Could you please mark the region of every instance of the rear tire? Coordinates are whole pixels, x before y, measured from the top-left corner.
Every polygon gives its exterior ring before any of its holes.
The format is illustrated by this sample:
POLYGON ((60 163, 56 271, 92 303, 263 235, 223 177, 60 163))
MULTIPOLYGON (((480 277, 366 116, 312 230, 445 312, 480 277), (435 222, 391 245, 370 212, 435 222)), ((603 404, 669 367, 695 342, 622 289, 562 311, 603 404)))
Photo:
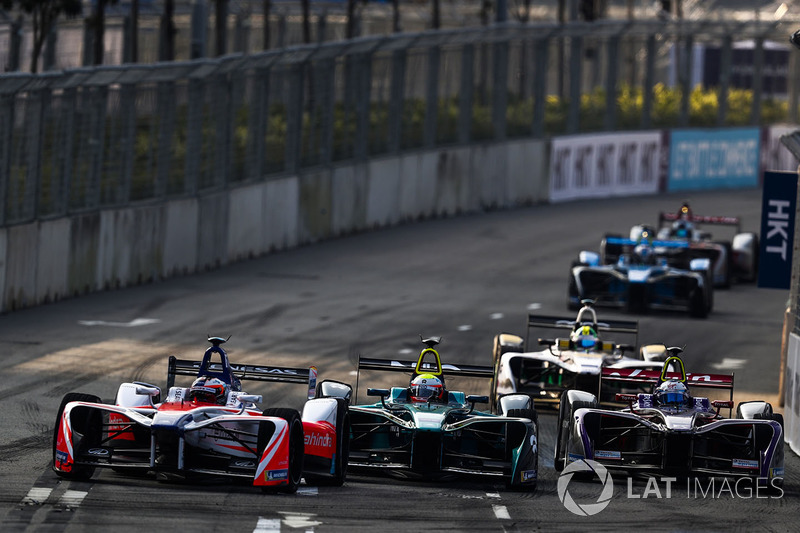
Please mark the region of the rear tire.
MULTIPOLYGON (((97 446, 102 442, 103 420, 101 412, 95 409, 84 409, 72 410, 71 420, 73 437, 77 434, 81 436, 80 440, 74 451, 76 459, 84 450, 97 446)), ((61 424, 61 420, 65 407, 68 403, 76 401, 94 403, 101 403, 101 399, 97 396, 83 393, 69 393, 64 396, 57 412, 55 426, 53 434, 52 451, 53 468, 57 475, 66 479, 87 480, 94 474, 95 466, 73 466, 71 472, 64 472, 55 469, 56 457, 56 445, 61 424)))
MULTIPOLYGON (((278 492, 292 493, 296 492, 300 483, 303 473, 304 447, 304 433, 300 413, 294 409, 284 408, 271 408, 263 411, 263 416, 267 416, 281 418, 287 421, 289 436, 289 462, 287 480, 287 484, 277 488, 278 492)), ((259 435, 258 450, 260 456, 268 442, 262 442, 261 434, 259 435)), ((263 489, 267 492, 275 490, 273 487, 266 487, 263 489)))

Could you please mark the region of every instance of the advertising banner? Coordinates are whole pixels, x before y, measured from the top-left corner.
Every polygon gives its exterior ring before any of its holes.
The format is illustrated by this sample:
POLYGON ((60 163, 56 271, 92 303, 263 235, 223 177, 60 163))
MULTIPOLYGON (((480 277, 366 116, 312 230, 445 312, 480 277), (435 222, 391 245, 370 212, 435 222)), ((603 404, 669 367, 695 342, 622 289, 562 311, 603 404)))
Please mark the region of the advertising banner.
POLYGON ((762 173, 769 170, 776 171, 796 171, 798 167, 798 160, 786 146, 781 142, 781 136, 799 130, 800 126, 788 125, 774 125, 763 128, 762 136, 761 155, 762 173))
POLYGON ((585 198, 654 194, 658 192, 660 160, 662 147, 661 135, 659 131, 646 132, 567 136, 553 139, 551 145, 550 172, 550 201, 555 202, 585 198))
POLYGON ((798 173, 794 172, 781 172, 769 171, 764 173, 762 201, 760 248, 758 275, 758 286, 766 288, 789 289, 791 280, 792 250, 793 251, 798 173))
POLYGON ((760 158, 760 131, 757 127, 736 129, 704 130, 672 130, 671 135, 667 191, 757 187, 759 183, 760 158))

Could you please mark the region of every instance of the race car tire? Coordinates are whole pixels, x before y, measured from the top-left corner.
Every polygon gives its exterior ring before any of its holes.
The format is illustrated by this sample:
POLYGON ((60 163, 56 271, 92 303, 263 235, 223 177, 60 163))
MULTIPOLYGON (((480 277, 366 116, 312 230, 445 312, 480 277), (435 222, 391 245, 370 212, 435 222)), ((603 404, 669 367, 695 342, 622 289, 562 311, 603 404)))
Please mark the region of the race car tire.
MULTIPOLYGON (((567 443, 572 420, 576 411, 582 408, 597 408, 598 404, 597 400, 589 401, 584 401, 573 398, 569 393, 578 391, 571 391, 567 390, 562 394, 559 409, 559 413, 554 458, 554 468, 557 472, 561 472, 567 464, 567 443)), ((583 393, 593 398, 595 397, 587 393, 583 393)))
MULTIPOLYGON (((287 408, 270 408, 263 411, 263 416, 282 418, 287 421, 289 430, 289 462, 287 484, 277 488, 279 492, 296 493, 303 475, 304 445, 304 432, 300 413, 296 410, 287 408)), ((259 457, 269 442, 269 438, 260 430, 264 425, 259 426, 258 447, 259 457)), ((272 487, 263 487, 264 492, 271 492, 276 490, 272 487)))
MULTIPOLYGON (((76 457, 83 450, 99 445, 102 440, 103 423, 101 411, 93 409, 81 409, 73 412, 71 419, 73 434, 77 433, 82 435, 79 445, 75 450, 76 457)), ((53 435, 52 452, 53 468, 57 475, 66 479, 85 480, 91 478, 95 470, 94 466, 73 466, 70 472, 59 471, 55 469, 56 451, 56 446, 60 423, 65 407, 69 403, 75 401, 95 403, 100 403, 101 399, 97 396, 83 393, 69 393, 64 396, 57 412, 56 421, 53 435)))
POLYGON ((714 243, 724 248, 727 257, 725 267, 725 275, 722 282, 719 285, 720 288, 727 289, 731 288, 733 275, 734 271, 733 250, 731 242, 716 242, 714 243))
POLYGON ((610 238, 622 238, 622 235, 618 234, 606 234, 601 241, 599 253, 600 257, 600 264, 603 265, 612 264, 616 263, 623 250, 623 246, 619 244, 608 244, 607 240, 610 238))
MULTIPOLYGON (((524 432, 518 425, 514 424, 509 426, 506 437, 506 455, 510 458, 514 449, 517 447, 512 445, 525 437, 524 432)), ((538 434, 538 416, 534 407, 529 409, 509 409, 506 416, 511 417, 530 419, 534 424, 535 430, 538 434)), ((536 488, 536 483, 531 483, 524 485, 515 481, 511 476, 506 481, 507 488, 512 489, 532 490, 536 488)), ((533 469, 538 470, 538 452, 533 469)))
POLYGON ((701 287, 696 287, 691 295, 689 305, 689 313, 692 318, 707 318, 709 311, 709 307, 701 287))
POLYGON ((331 476, 320 476, 312 474, 307 474, 304 476, 307 483, 320 486, 342 486, 346 479, 348 460, 349 462, 350 438, 350 418, 347 403, 343 398, 336 398, 337 402, 337 411, 336 418, 337 422, 336 433, 336 448, 334 462, 334 474, 331 476))
POLYGON ((575 311, 581 308, 580 300, 582 300, 581 296, 579 293, 576 281, 571 268, 569 276, 568 285, 567 310, 571 311, 575 311), (573 300, 577 298, 577 303, 573 300))

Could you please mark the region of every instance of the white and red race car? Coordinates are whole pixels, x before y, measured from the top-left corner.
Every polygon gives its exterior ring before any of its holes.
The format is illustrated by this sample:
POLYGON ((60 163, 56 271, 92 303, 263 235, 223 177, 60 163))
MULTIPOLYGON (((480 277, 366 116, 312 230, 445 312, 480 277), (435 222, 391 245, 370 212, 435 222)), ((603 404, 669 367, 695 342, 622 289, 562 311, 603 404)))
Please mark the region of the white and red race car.
POLYGON ((109 467, 118 472, 153 473, 160 479, 185 479, 195 476, 219 476, 247 481, 267 491, 295 492, 303 476, 308 483, 340 485, 345 481, 349 450, 349 405, 352 389, 349 385, 330 380, 317 383, 317 368, 294 368, 231 364, 221 346, 227 339, 213 337, 201 361, 180 360, 170 355, 166 398, 162 401, 160 387, 138 382, 120 384, 114 404, 102 403, 98 396, 69 392, 62 401, 56 420, 53 443, 53 468, 59 476, 72 479, 89 479, 97 467, 109 467), (256 404, 262 401, 262 396, 248 394, 241 390, 240 380, 308 383, 308 398, 301 415, 297 410, 286 408, 259 409, 256 404), (175 375, 196 376, 192 387, 174 387, 175 375))

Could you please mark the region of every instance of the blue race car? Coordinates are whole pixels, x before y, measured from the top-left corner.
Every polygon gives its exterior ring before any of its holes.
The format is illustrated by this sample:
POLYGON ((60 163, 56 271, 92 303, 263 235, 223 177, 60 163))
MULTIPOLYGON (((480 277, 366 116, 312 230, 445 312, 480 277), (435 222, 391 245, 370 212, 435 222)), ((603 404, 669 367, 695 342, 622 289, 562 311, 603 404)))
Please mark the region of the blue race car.
POLYGON ((622 250, 614 264, 603 264, 600 254, 583 250, 570 269, 567 304, 569 309, 578 309, 582 301, 587 299, 594 300, 596 306, 613 307, 636 313, 641 313, 650 310, 687 311, 692 317, 705 318, 713 307, 713 284, 710 280, 711 261, 707 258, 691 259, 689 270, 669 266, 666 259, 656 254, 656 248, 673 248, 688 247, 689 243, 678 241, 641 241, 607 236, 606 242, 622 250))

